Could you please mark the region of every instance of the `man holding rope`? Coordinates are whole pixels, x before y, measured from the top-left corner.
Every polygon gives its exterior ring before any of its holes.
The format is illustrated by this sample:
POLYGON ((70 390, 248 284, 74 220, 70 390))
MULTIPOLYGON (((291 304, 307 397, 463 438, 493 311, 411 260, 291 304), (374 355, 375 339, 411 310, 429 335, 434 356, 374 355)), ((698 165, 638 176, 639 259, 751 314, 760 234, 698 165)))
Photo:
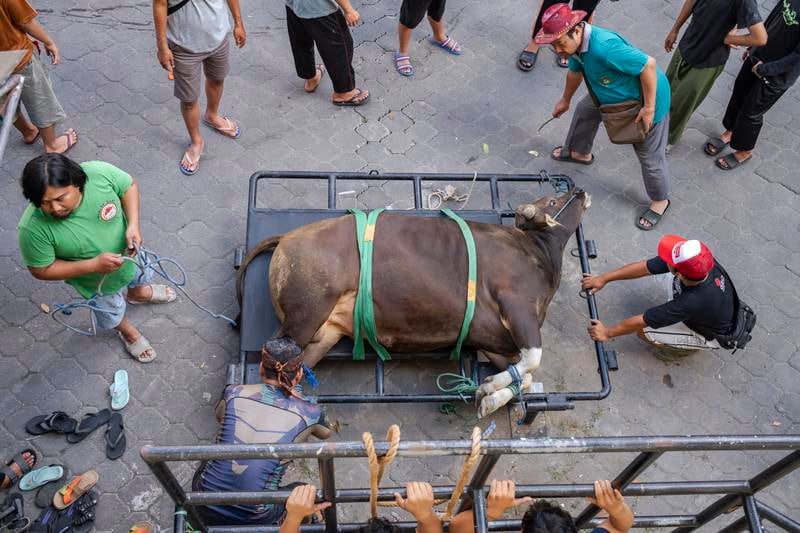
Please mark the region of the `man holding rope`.
POLYGON ((36 279, 51 281, 62 280, 75 288, 81 296, 91 302, 93 323, 100 329, 116 329, 127 352, 140 363, 148 363, 155 359, 156 353, 148 341, 126 317, 126 297, 123 293, 127 290, 127 301, 133 304, 150 303, 170 303, 176 299, 176 291, 164 285, 151 284, 152 270, 139 271, 134 263, 123 258, 123 254, 131 256, 143 242, 139 222, 140 195, 137 182, 126 172, 108 163, 95 161, 78 164, 62 154, 52 153, 33 158, 24 168, 21 181, 24 196, 30 202, 23 214, 18 225, 19 246, 24 264, 36 279))

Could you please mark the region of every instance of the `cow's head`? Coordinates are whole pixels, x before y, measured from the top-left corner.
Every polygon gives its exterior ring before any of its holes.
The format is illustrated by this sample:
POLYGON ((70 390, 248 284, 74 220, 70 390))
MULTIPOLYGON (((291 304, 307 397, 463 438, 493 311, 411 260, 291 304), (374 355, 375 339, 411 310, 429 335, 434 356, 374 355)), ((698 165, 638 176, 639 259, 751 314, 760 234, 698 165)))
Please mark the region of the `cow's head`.
POLYGON ((570 191, 557 197, 548 196, 541 198, 532 204, 522 204, 515 210, 515 227, 525 231, 540 231, 558 228, 563 228, 572 233, 580 223, 584 213, 589 207, 591 203, 591 198, 585 191, 573 187, 570 191))

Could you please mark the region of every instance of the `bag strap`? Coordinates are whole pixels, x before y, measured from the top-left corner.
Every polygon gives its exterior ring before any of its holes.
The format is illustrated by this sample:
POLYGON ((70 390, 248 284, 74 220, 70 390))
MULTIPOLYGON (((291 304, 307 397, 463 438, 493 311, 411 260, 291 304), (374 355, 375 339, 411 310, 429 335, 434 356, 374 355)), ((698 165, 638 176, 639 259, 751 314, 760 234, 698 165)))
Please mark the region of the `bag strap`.
POLYGON ((461 231, 464 238, 467 250, 468 268, 468 280, 466 289, 466 306, 465 313, 458 339, 456 344, 450 355, 450 360, 458 360, 460 356, 462 344, 468 335, 472 319, 474 315, 476 304, 477 264, 475 243, 471 230, 465 221, 449 208, 445 208, 440 211, 446 215, 457 223, 461 231))
POLYGON ((182 1, 175 5, 171 7, 168 7, 167 14, 167 16, 171 15, 182 8, 183 7, 192 0, 182 0, 182 1))

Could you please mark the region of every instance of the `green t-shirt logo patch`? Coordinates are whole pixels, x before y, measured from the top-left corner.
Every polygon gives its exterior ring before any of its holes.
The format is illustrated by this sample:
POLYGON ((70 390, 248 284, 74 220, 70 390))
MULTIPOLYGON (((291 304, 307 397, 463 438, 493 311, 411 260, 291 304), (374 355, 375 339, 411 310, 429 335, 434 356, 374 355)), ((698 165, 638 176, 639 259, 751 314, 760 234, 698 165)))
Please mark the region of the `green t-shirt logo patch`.
POLYGON ((103 221, 108 221, 115 217, 117 213, 117 206, 111 201, 107 202, 101 207, 99 215, 103 221))

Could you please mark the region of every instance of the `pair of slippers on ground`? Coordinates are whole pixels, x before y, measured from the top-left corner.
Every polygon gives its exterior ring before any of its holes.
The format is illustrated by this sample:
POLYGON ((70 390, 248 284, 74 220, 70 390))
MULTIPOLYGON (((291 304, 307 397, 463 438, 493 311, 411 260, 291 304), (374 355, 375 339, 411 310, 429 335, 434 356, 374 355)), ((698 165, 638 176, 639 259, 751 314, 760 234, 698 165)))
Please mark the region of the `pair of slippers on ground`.
POLYGON ((107 425, 105 433, 106 451, 107 458, 114 460, 122 456, 125 450, 126 442, 122 414, 117 412, 112 413, 110 409, 103 409, 95 413, 87 413, 79 422, 60 410, 47 415, 39 415, 29 420, 26 424, 26 431, 32 435, 41 435, 49 433, 65 434, 68 442, 73 443, 81 442, 93 432, 102 426, 107 425))
MULTIPOLYGON (((533 70, 537 60, 538 52, 533 52, 528 50, 524 50, 518 55, 517 65, 519 69, 527 72, 533 70)), ((556 65, 562 68, 568 68, 568 59, 560 56, 556 54, 556 65)))
MULTIPOLYGON (((400 53, 400 51, 395 51, 395 67, 397 72, 403 76, 410 77, 414 75, 414 69, 410 62, 410 56, 405 55, 400 53)), ((444 41, 439 41, 434 38, 430 38, 430 43, 453 55, 462 55, 462 49, 459 43, 448 36, 444 41)))
MULTIPOLYGON (((743 165, 752 159, 752 155, 743 160, 739 160, 733 152, 715 159, 715 165, 722 170, 732 170, 743 165)), ((704 146, 704 152, 710 156, 718 156, 728 144, 728 143, 718 137, 709 137, 704 146)))
POLYGON ((72 502, 61 510, 52 505, 43 510, 37 520, 33 523, 28 531, 34 533, 86 533, 91 530, 94 525, 95 515, 95 509, 99 500, 99 494, 93 490, 88 490, 76 497, 72 502))
MULTIPOLYGON (((666 213, 671 203, 668 200, 667 206, 661 214, 654 211, 649 207, 641 212, 635 223, 638 228, 644 231, 649 231, 654 229, 658 224, 666 213), (642 223, 643 219, 647 224, 642 223)), ((557 146, 551 152, 551 158, 557 161, 575 163, 589 166, 594 163, 595 159, 593 153, 588 161, 574 158, 569 152, 564 150, 562 146, 557 146), (559 151, 557 156, 555 151, 559 151)))

